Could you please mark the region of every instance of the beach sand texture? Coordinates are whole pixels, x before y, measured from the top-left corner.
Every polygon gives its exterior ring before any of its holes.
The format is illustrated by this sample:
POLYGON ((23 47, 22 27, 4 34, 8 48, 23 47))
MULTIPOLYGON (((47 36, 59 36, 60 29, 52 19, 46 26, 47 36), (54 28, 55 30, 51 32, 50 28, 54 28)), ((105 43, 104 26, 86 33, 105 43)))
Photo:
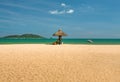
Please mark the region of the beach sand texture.
POLYGON ((120 82, 120 45, 54 45, 34 44, 14 44, 12 45, 0 45, 0 82, 120 82))

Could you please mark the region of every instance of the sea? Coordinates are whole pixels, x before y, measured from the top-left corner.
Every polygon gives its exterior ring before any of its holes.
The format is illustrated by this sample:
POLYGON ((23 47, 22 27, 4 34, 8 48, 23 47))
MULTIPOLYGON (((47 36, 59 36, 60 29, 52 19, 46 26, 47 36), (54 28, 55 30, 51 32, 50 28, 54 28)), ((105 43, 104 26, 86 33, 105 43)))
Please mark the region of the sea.
MULTIPOLYGON (((91 44, 100 45, 104 44, 105 45, 110 45, 108 44, 113 45, 120 45, 120 39, 63 39, 62 42, 64 44, 91 44)), ((6 39, 0 38, 0 44, 51 44, 57 40, 55 39, 6 39)))

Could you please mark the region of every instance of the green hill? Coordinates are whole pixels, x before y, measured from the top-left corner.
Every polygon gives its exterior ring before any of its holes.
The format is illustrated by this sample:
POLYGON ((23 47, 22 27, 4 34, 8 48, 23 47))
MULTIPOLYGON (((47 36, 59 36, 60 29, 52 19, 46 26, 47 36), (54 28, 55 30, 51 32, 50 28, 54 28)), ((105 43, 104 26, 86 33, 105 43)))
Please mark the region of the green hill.
POLYGON ((20 35, 12 35, 4 36, 3 38, 16 39, 42 39, 46 37, 44 37, 39 35, 33 34, 24 34, 20 35))

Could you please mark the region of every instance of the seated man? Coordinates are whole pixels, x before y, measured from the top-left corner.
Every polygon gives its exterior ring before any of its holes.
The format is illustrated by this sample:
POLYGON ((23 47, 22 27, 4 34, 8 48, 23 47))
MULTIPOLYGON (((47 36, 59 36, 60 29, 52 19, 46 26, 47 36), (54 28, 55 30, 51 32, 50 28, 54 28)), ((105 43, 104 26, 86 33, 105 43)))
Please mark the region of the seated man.
POLYGON ((51 44, 55 45, 59 44, 59 40, 56 41, 51 44))

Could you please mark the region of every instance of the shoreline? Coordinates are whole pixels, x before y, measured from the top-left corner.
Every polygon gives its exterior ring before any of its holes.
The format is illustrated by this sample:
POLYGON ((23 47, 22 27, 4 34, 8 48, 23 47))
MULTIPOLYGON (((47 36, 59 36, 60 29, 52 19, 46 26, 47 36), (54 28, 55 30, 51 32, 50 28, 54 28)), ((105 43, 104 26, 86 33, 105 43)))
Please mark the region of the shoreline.
MULTIPOLYGON (((100 44, 105 45, 120 45, 120 39, 63 39, 62 43, 63 41, 63 44, 79 44, 77 45, 81 44, 85 44, 96 45, 102 45, 100 44)), ((0 44, 51 44, 57 40, 55 39, 0 39, 0 44)))
POLYGON ((60 44, 62 45, 56 44, 58 45, 49 44, 37 43, 26 43, 28 44, 24 43, 9 43, 7 44, 0 44, 1 45, 51 45, 55 46, 60 45, 58 46, 69 45, 107 45, 105 46, 110 45, 115 45, 116 47, 116 45, 120 46, 120 44, 60 44))

